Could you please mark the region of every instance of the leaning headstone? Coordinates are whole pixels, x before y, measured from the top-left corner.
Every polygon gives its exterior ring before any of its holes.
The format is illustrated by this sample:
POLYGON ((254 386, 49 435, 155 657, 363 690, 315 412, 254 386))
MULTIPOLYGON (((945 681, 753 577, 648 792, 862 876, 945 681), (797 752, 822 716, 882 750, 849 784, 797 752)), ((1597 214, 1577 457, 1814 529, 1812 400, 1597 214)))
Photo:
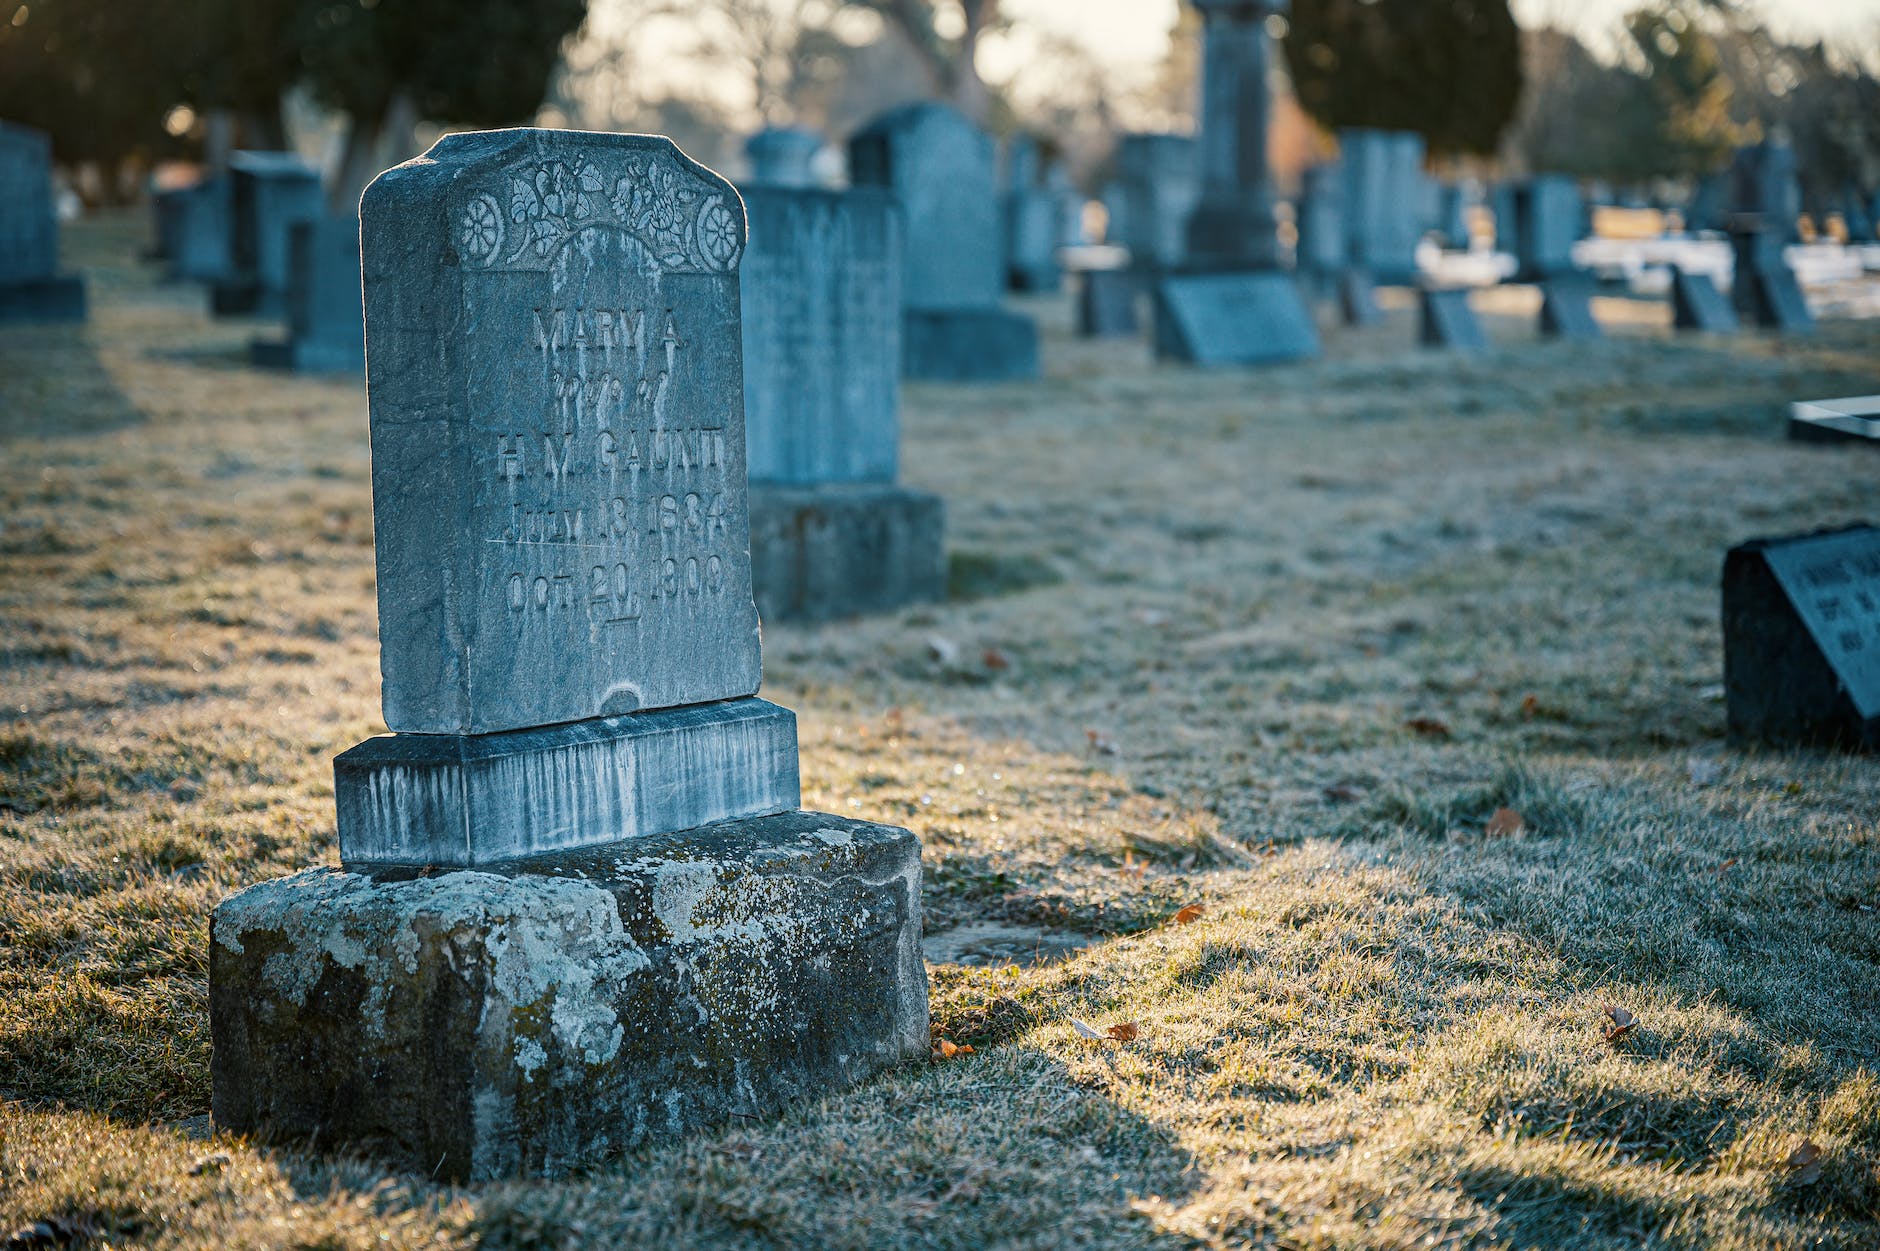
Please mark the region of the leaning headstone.
POLYGON ((1809 535, 1752 541, 1732 549, 1725 560, 1723 583, 1724 670, 1729 730, 1733 739, 1779 746, 1815 745, 1880 751, 1880 527, 1862 525, 1809 535))
POLYGON ((1387 286, 1413 283, 1418 273, 1416 251, 1424 232, 1419 210, 1422 199, 1424 140, 1418 133, 1355 128, 1338 132, 1344 183, 1344 217, 1352 263, 1367 269, 1375 281, 1387 286))
POLYGON ((257 339, 251 343, 251 361, 258 366, 308 372, 357 372, 364 369, 364 329, 360 280, 359 221, 349 216, 294 223, 290 232, 290 258, 287 303, 288 334, 282 339, 257 339))
POLYGON ((1137 311, 1138 279, 1126 269, 1088 270, 1082 274, 1078 308, 1078 333, 1088 338, 1134 338, 1141 332, 1137 311))
POLYGON ((754 187, 745 196, 751 239, 740 268, 754 593, 764 621, 827 620, 883 611, 944 596, 944 506, 939 497, 897 485, 899 438, 900 287, 904 260, 901 215, 892 198, 878 191, 829 192, 754 187))
POLYGON ((850 173, 854 185, 886 188, 899 198, 906 220, 903 369, 906 378, 963 381, 1032 378, 1040 372, 1038 334, 1032 320, 999 307, 1004 288, 999 203, 994 181, 993 141, 950 105, 918 103, 891 111, 855 135, 850 141, 850 173))
POLYGON ((229 167, 231 276, 212 287, 211 306, 215 314, 277 316, 285 311, 289 277, 290 233, 294 223, 317 220, 323 214, 324 204, 318 172, 290 152, 235 152, 229 167))
POLYGON ((1735 264, 1731 299, 1741 320, 1788 335, 1806 335, 1814 330, 1814 319, 1797 279, 1772 231, 1755 228, 1732 230, 1735 264))
POLYGON ((86 317, 86 293, 82 277, 59 273, 59 242, 52 190, 50 140, 43 132, 0 121, 0 322, 81 322, 86 317))
POLYGON ((1201 183, 1195 140, 1183 135, 1143 133, 1123 135, 1115 153, 1116 181, 1105 201, 1112 206, 1110 241, 1124 246, 1130 253, 1132 266, 1140 274, 1153 274, 1180 264, 1185 256, 1187 224, 1200 199, 1201 183))
POLYGON ((1292 278, 1280 270, 1260 272, 1168 275, 1157 285, 1155 330, 1157 355, 1206 367, 1280 363, 1318 356, 1322 349, 1316 325, 1292 278))
POLYGON ((1575 180, 1563 175, 1540 175, 1516 188, 1513 201, 1517 278, 1528 283, 1573 272, 1572 248, 1585 232, 1585 211, 1575 180))
POLYGON ((1424 346, 1469 352, 1480 351, 1489 348, 1489 342, 1470 303, 1468 290, 1463 288, 1432 289, 1426 288, 1420 294, 1419 340, 1424 346))
POLYGON ((824 145, 822 136, 810 130, 792 127, 765 128, 752 135, 745 143, 745 154, 750 167, 749 185, 805 189, 816 187, 820 182, 814 164, 824 145))
POLYGON ((1672 278, 1673 320, 1675 329, 1721 334, 1735 334, 1740 327, 1735 311, 1708 274, 1691 272, 1673 267, 1672 278))
POLYGON ((346 1143, 404 1169, 452 1180, 569 1173, 645 1143, 836 1090, 928 1050, 917 840, 908 831, 800 811, 794 716, 753 696, 761 667, 748 552, 738 271, 747 233, 737 192, 659 137, 513 130, 455 134, 374 182, 361 203, 384 714, 394 734, 366 741, 335 762, 340 865, 249 887, 216 908, 210 940, 213 1117, 228 1132, 346 1143))
POLYGON ((1539 328, 1543 337, 1579 341, 1591 341, 1603 338, 1603 331, 1592 309, 1593 286, 1586 280, 1570 276, 1556 276, 1541 281, 1542 303, 1539 328))
POLYGON ((1799 402, 1792 404, 1788 431, 1790 439, 1798 442, 1857 443, 1880 449, 1880 395, 1839 399, 1799 402))

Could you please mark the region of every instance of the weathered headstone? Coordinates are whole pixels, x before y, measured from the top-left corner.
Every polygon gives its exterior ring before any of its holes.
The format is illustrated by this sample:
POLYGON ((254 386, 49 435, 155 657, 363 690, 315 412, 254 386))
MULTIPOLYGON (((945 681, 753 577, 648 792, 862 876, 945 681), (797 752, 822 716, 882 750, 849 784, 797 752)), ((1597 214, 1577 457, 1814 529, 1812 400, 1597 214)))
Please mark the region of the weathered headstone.
POLYGON ((1151 274, 1179 265, 1185 256, 1187 223, 1200 200, 1201 185, 1195 140, 1187 136, 1143 133, 1123 135, 1118 144, 1116 156, 1116 181, 1106 201, 1113 207, 1110 241, 1129 249, 1132 266, 1141 274, 1151 274))
POLYGON ((0 322, 81 322, 86 317, 86 294, 82 278, 59 272, 59 243, 51 180, 51 145, 44 132, 0 121, 0 322))
POLYGON ((1468 352, 1480 351, 1489 348, 1489 342, 1470 303, 1468 290, 1463 288, 1425 289, 1420 292, 1419 340, 1425 346, 1468 352))
POLYGON ((1322 349, 1316 325, 1292 277, 1281 271, 1168 275, 1157 285, 1155 331, 1158 356, 1205 366, 1222 366, 1277 363, 1314 357, 1322 349))
POLYGON ((764 621, 835 619, 942 597, 945 589, 944 504, 937 496, 897 486, 899 431, 900 288, 904 263, 901 215, 892 197, 877 191, 827 192, 754 187, 746 195, 751 239, 740 268, 754 591, 764 621))
POLYGON ((1541 281, 1542 303, 1539 328, 1544 337, 1578 341, 1591 341, 1603 338, 1603 331, 1592 309, 1593 285, 1584 279, 1571 276, 1554 276, 1541 281))
POLYGON ((169 261, 169 276, 175 280, 218 284, 228 279, 234 270, 230 246, 230 194, 228 178, 225 174, 206 178, 178 193, 176 233, 169 261))
POLYGON ((1839 399, 1799 402, 1792 404, 1788 430, 1790 439, 1798 442, 1857 443, 1880 449, 1880 395, 1839 399))
POLYGON ((1565 175, 1540 175, 1517 187, 1514 194, 1515 252, 1518 265, 1517 279, 1533 282, 1574 271, 1572 248, 1585 231, 1585 211, 1576 182, 1565 175))
POLYGON ((1740 327, 1735 311, 1708 274, 1691 272, 1674 267, 1672 273, 1673 322, 1676 329, 1721 334, 1736 333, 1740 327))
POLYGON ((1733 234, 1747 230, 1766 236, 1776 248, 1798 241, 1802 199, 1795 151, 1790 145, 1769 140, 1737 149, 1728 174, 1728 200, 1724 226, 1733 234))
POLYGON ((1062 272, 1058 259, 1062 213, 1059 195, 1047 185, 1044 155, 1035 139, 1019 134, 1008 143, 1004 218, 1007 282, 1012 290, 1024 292, 1055 292, 1062 286, 1062 272))
POLYGON ((1731 299, 1741 320, 1790 335, 1806 335, 1814 330, 1814 320, 1798 281, 1772 231, 1748 228, 1732 231, 1735 264, 1731 299))
POLYGON ((1375 281, 1389 286, 1412 283, 1417 275, 1416 249, 1424 233, 1419 211, 1423 180, 1424 139, 1417 133, 1355 128, 1338 132, 1345 193, 1344 217, 1352 263, 1368 270, 1375 281))
POLYGON ((365 368, 364 331, 360 277, 359 219, 349 216, 294 223, 290 231, 290 260, 287 298, 288 332, 284 339, 256 339, 251 345, 251 360, 258 366, 310 372, 356 372, 365 368))
POLYGON ((749 137, 745 145, 745 154, 750 167, 749 185, 803 189, 814 188, 820 183, 814 164, 825 145, 822 136, 810 130, 792 127, 778 127, 761 130, 749 137))
POLYGON ((1330 293, 1349 265, 1349 248, 1344 221, 1342 168, 1335 162, 1311 166, 1303 171, 1300 194, 1295 207, 1295 222, 1297 230, 1296 267, 1302 278, 1312 283, 1316 292, 1330 293))
POLYGON ((1134 338, 1141 332, 1137 312, 1138 279, 1130 271, 1119 270, 1088 270, 1083 273, 1080 286, 1078 312, 1078 331, 1081 336, 1092 338, 1134 338))
POLYGON ((943 104, 919 103, 893 110, 859 132, 850 141, 850 173, 854 185, 889 189, 901 202, 906 222, 903 371, 907 378, 965 381, 1029 378, 1039 374, 1038 333, 1032 320, 999 307, 1004 288, 999 203, 995 187, 993 141, 956 110, 943 104))
POLYGON ((1784 746, 1809 744, 1880 751, 1880 528, 1862 525, 1836 531, 1748 542, 1733 549, 1726 558, 1723 576, 1724 669, 1729 729, 1734 740, 1784 746))
POLYGON ((568 1172, 644 1143, 842 1087, 928 1048, 917 841, 903 830, 799 811, 794 716, 754 697, 760 663, 747 543, 738 270, 747 234, 737 192, 658 137, 517 130, 453 135, 373 183, 361 205, 385 719, 395 734, 362 743, 335 762, 341 865, 251 887, 223 902, 210 926, 213 1116, 228 1131, 344 1143, 424 1174, 459 1180, 568 1172))
POLYGON ((231 275, 211 288, 211 307, 219 315, 279 315, 285 311, 289 275, 290 231, 295 223, 316 220, 323 215, 324 203, 317 171, 290 152, 235 152, 229 167, 231 275))

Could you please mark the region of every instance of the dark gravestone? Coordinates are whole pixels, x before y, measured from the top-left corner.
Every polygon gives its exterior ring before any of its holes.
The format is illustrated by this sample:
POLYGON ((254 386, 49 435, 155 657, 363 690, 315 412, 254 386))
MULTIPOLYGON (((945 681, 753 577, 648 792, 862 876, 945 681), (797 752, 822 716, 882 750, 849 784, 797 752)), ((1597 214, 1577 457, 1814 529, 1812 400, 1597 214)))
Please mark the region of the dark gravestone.
POLYGON ((1572 277, 1552 277, 1541 282, 1542 302, 1540 317, 1540 330, 1544 337, 1578 341, 1591 341, 1603 338, 1603 331, 1592 310, 1593 286, 1585 280, 1572 277))
POLYGON ((1801 402, 1792 405, 1788 430, 1790 439, 1799 442, 1838 443, 1858 443, 1880 449, 1880 395, 1842 399, 1801 402))
POLYGON ((1197 147, 1202 195, 1187 225, 1185 266, 1208 272, 1274 269, 1279 265, 1279 243, 1267 149, 1271 111, 1268 18, 1287 9, 1289 0, 1191 0, 1203 16, 1203 62, 1197 147))
POLYGON ((227 175, 205 179, 178 193, 176 233, 169 261, 169 276, 175 280, 216 284, 227 280, 233 271, 230 243, 230 191, 227 175))
POLYGON ((917 840, 908 831, 800 811, 795 716, 751 695, 759 676, 746 514, 739 277, 746 223, 737 192, 659 137, 515 130, 453 135, 373 183, 361 201, 384 715, 396 733, 364 742, 335 761, 340 864, 245 888, 214 910, 209 961, 213 1117, 234 1133, 337 1142, 438 1178, 478 1180, 582 1171, 624 1151, 839 1090, 929 1050, 917 840))
POLYGON ((360 372, 365 364, 363 307, 360 283, 359 223, 354 216, 293 223, 290 233, 289 287, 287 297, 288 333, 284 340, 256 340, 251 346, 251 359, 258 366, 309 372, 360 372))
POLYGON ((1736 333, 1741 327, 1731 303, 1724 297, 1708 274, 1688 272, 1674 267, 1672 273, 1672 291, 1675 329, 1722 334, 1736 333))
POLYGON ((231 275, 212 289, 212 309, 216 314, 278 316, 285 312, 289 275, 291 227, 296 223, 317 220, 325 211, 318 173, 294 154, 279 152, 236 152, 229 169, 231 275))
POLYGON ((1728 204, 1723 225, 1733 234, 1746 229, 1766 236, 1776 248, 1798 241, 1802 201, 1795 150, 1786 144, 1767 140, 1737 149, 1728 176, 1728 204))
POLYGON ((1572 248, 1585 231, 1585 211, 1575 181, 1563 175, 1541 175, 1516 188, 1513 203, 1515 218, 1515 250, 1519 280, 1533 282, 1573 271, 1572 248))
POLYGON ((1843 191, 1841 198, 1841 213, 1850 244, 1872 244, 1876 239, 1876 223, 1870 206, 1857 186, 1849 185, 1843 191))
POLYGON ((1338 299, 1341 318, 1347 326, 1368 326, 1380 324, 1384 319, 1383 311, 1378 305, 1375 287, 1368 273, 1361 269, 1352 268, 1345 271, 1338 279, 1338 299))
POLYGON ((174 187, 157 187, 153 185, 149 190, 152 228, 152 242, 141 258, 149 261, 168 262, 175 257, 181 229, 185 200, 190 189, 186 186, 174 187))
POLYGON ((1029 136, 1019 135, 1009 143, 1007 157, 1007 188, 1004 200, 1004 216, 1007 281, 1012 290, 1024 292, 1055 292, 1062 286, 1062 272, 1058 259, 1062 211, 1059 194, 1047 186, 1039 144, 1029 136))
POLYGON ((891 197, 878 191, 826 192, 753 187, 746 195, 751 240, 740 268, 755 598, 764 621, 836 619, 942 597, 945 588, 944 507, 939 497, 898 486, 900 317, 904 246, 900 210, 891 197))
POLYGON ((1081 336, 1092 338, 1134 338, 1141 332, 1137 309, 1138 280, 1127 270, 1089 270, 1082 275, 1078 309, 1078 331, 1081 336))
POLYGON ((1684 223, 1687 233, 1720 230, 1730 195, 1730 177, 1728 173, 1719 172, 1704 176, 1699 180, 1684 214, 1684 223))
POLYGON ((1322 350, 1316 325, 1292 277, 1275 269, 1262 273, 1189 274, 1166 276, 1157 286, 1155 331, 1158 356, 1208 366, 1278 363, 1317 356, 1322 350))
POLYGON ((802 128, 768 128, 751 135, 745 145, 745 154, 750 168, 749 185, 802 189, 815 188, 819 181, 815 169, 815 162, 824 145, 821 134, 802 128))
POLYGON ((1351 263, 1370 271, 1374 281, 1387 285, 1411 284, 1417 274, 1416 250, 1424 232, 1421 217, 1424 141, 1417 133, 1355 128, 1338 132, 1345 193, 1344 214, 1351 263))
POLYGON ((1813 332, 1814 320, 1795 275, 1773 233, 1766 230, 1740 230, 1732 233, 1735 256, 1732 301, 1741 320, 1790 335, 1804 335, 1813 332))
POLYGON ((1300 196, 1294 209, 1298 239, 1295 253, 1296 269, 1321 293, 1330 292, 1349 264, 1349 250, 1344 221, 1342 168, 1334 162, 1310 167, 1303 172, 1300 196))
POLYGON ((48 136, 36 130, 0 121, 0 322, 81 322, 86 316, 86 291, 81 277, 59 274, 59 243, 51 179, 51 148, 48 136))
POLYGON ((1787 746, 1806 744, 1880 750, 1880 529, 1863 525, 1839 531, 1749 542, 1730 551, 1723 572, 1723 625, 1729 729, 1733 740, 1787 746))
POLYGON ((1120 139, 1116 158, 1117 180, 1109 200, 1113 207, 1113 224, 1109 239, 1130 251, 1132 267, 1145 275, 1178 266, 1185 256, 1187 223, 1199 201, 1201 186, 1195 141, 1185 136, 1162 134, 1129 134, 1120 139))
POLYGON ((1006 312, 998 306, 1004 290, 999 202, 994 183, 993 141, 953 107, 922 102, 891 111, 855 135, 850 141, 850 172, 854 185, 886 188, 899 199, 905 216, 906 240, 903 290, 906 318, 902 371, 906 378, 962 381, 1031 378, 1040 372, 1037 328, 1029 318, 1006 312))
POLYGON ((1458 250, 1469 250, 1472 241, 1469 226, 1470 206, 1468 194, 1464 187, 1449 182, 1436 186, 1435 211, 1433 229, 1441 238, 1446 247, 1458 250))
POLYGON ((1420 294, 1420 341, 1424 346, 1471 352, 1488 349, 1489 342, 1470 303, 1468 289, 1423 289, 1420 294))

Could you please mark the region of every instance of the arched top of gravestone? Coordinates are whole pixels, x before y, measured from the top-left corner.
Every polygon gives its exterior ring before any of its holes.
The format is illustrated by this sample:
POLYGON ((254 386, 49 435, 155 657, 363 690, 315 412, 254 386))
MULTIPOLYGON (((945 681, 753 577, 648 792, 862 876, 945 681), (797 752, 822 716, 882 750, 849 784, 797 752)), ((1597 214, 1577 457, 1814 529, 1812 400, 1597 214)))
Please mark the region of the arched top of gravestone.
POLYGON ((519 128, 446 135, 422 156, 385 172, 366 189, 365 202, 410 203, 428 209, 444 196, 452 212, 454 249, 467 268, 506 271, 547 269, 558 247, 593 227, 620 229, 637 240, 665 274, 735 275, 747 239, 743 202, 731 183, 690 158, 665 136, 519 128))

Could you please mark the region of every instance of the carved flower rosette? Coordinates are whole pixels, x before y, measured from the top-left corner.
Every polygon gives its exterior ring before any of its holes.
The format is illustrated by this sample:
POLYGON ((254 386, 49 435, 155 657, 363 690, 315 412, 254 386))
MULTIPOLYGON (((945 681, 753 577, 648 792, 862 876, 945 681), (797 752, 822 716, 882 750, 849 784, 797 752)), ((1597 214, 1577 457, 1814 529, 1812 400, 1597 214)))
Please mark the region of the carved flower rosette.
POLYGON ((665 271, 681 273, 722 274, 734 272, 741 258, 742 242, 737 212, 721 189, 671 158, 645 152, 627 155, 616 168, 606 169, 589 159, 534 161, 513 166, 502 175, 500 189, 473 194, 460 211, 456 242, 463 261, 478 268, 533 269, 546 267, 559 247, 582 231, 596 227, 622 230, 636 239, 665 271))

